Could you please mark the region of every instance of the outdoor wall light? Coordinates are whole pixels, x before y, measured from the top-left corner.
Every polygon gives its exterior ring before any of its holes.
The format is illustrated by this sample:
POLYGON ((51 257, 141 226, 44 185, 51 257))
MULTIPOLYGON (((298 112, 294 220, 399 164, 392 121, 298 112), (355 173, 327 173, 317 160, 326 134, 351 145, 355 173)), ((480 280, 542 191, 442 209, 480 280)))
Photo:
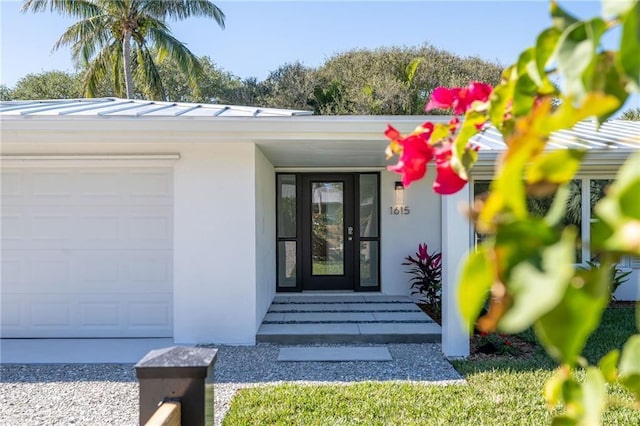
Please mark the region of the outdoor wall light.
POLYGON ((403 206, 404 204, 404 186, 401 181, 396 181, 395 184, 395 205, 398 206, 403 206))

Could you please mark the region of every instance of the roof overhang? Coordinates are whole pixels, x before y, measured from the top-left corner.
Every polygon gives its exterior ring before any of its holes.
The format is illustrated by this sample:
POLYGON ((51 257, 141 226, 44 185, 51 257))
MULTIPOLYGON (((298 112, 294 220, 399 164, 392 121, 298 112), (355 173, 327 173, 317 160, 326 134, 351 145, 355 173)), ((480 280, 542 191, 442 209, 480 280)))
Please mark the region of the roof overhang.
MULTIPOLYGON (((53 151, 53 145, 62 143, 84 145, 94 145, 98 154, 105 143, 111 147, 132 142, 157 145, 183 143, 255 143, 276 168, 368 168, 383 167, 390 163, 385 157, 384 150, 388 143, 383 133, 389 123, 405 134, 426 121, 446 122, 451 118, 446 116, 264 116, 223 117, 187 116, 72 115, 9 115, 0 113, 1 152, 17 153, 24 144, 37 143, 44 152, 53 151)), ((597 155, 587 155, 587 163, 597 163, 604 167, 619 165, 632 151, 640 149, 640 121, 627 126, 626 122, 624 128, 612 131, 614 142, 598 143, 600 135, 590 133, 596 129, 586 128, 573 135, 563 134, 565 147, 570 147, 583 136, 597 143, 578 143, 576 147, 593 148, 597 155), (623 144, 615 144, 616 131, 622 136, 623 144)), ((478 169, 492 168, 496 158, 506 147, 495 129, 489 129, 473 140, 481 146, 478 169)))

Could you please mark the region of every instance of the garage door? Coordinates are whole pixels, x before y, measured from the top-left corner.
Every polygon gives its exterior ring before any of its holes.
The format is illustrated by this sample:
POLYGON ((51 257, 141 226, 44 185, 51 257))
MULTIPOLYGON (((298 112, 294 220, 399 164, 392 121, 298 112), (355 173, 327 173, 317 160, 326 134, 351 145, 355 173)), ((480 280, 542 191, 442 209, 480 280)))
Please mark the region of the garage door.
POLYGON ((172 166, 151 166, 138 160, 136 165, 96 165, 88 161, 63 162, 54 166, 34 160, 11 165, 3 162, 1 212, 2 300, 2 337, 171 337, 172 330, 172 166))

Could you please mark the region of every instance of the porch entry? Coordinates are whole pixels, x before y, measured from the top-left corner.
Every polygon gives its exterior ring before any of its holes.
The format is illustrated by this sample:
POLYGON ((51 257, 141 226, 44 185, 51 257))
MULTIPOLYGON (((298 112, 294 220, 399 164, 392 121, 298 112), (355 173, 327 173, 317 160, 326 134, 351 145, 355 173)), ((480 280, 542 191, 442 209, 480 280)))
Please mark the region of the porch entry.
POLYGON ((277 230, 277 291, 330 290, 374 291, 380 290, 379 273, 380 232, 379 227, 379 173, 282 173, 277 175, 277 230))

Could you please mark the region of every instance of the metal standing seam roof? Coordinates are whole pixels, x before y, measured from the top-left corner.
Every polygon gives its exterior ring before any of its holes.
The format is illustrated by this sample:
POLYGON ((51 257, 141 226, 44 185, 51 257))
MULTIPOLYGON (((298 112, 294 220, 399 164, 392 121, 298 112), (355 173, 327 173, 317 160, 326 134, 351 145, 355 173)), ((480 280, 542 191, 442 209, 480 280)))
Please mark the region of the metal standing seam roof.
POLYGON ((26 101, 4 101, 0 103, 0 115, 35 116, 81 116, 158 117, 277 117, 303 115, 313 115, 312 111, 295 110, 214 104, 204 104, 137 100, 114 98, 97 98, 93 99, 36 100, 26 101))
MULTIPOLYGON (((597 149, 640 150, 640 122, 615 119, 603 123, 598 129, 595 121, 583 121, 576 124, 572 129, 562 130, 552 133, 547 145, 551 149, 573 148, 578 149, 597 149)), ((480 147, 480 151, 503 151, 507 147, 499 131, 494 126, 488 126, 480 133, 471 138, 471 142, 480 147)))
MULTIPOLYGON (((215 104, 205 104, 136 100, 109 97, 109 98, 48 100, 0 101, 0 116, 29 116, 118 117, 213 117, 278 117, 309 116, 314 115, 312 111, 215 104)), ((583 121, 577 124, 571 129, 554 132, 547 144, 550 149, 570 148, 604 150, 618 150, 623 151, 640 150, 640 122, 615 119, 606 122, 598 128, 595 121, 583 121)), ((499 131, 494 126, 487 126, 482 132, 471 138, 471 142, 480 147, 481 151, 502 151, 507 148, 499 131)), ((339 121, 353 119, 353 115, 332 117, 339 121)), ((394 119, 387 116, 378 119, 384 121, 394 119)), ((324 116, 316 116, 312 119, 323 120, 324 116)), ((372 122, 377 119, 373 116, 367 116, 372 122)), ((438 116, 439 119, 446 120, 446 116, 438 116)), ((382 141, 383 126, 380 131, 382 141)))

